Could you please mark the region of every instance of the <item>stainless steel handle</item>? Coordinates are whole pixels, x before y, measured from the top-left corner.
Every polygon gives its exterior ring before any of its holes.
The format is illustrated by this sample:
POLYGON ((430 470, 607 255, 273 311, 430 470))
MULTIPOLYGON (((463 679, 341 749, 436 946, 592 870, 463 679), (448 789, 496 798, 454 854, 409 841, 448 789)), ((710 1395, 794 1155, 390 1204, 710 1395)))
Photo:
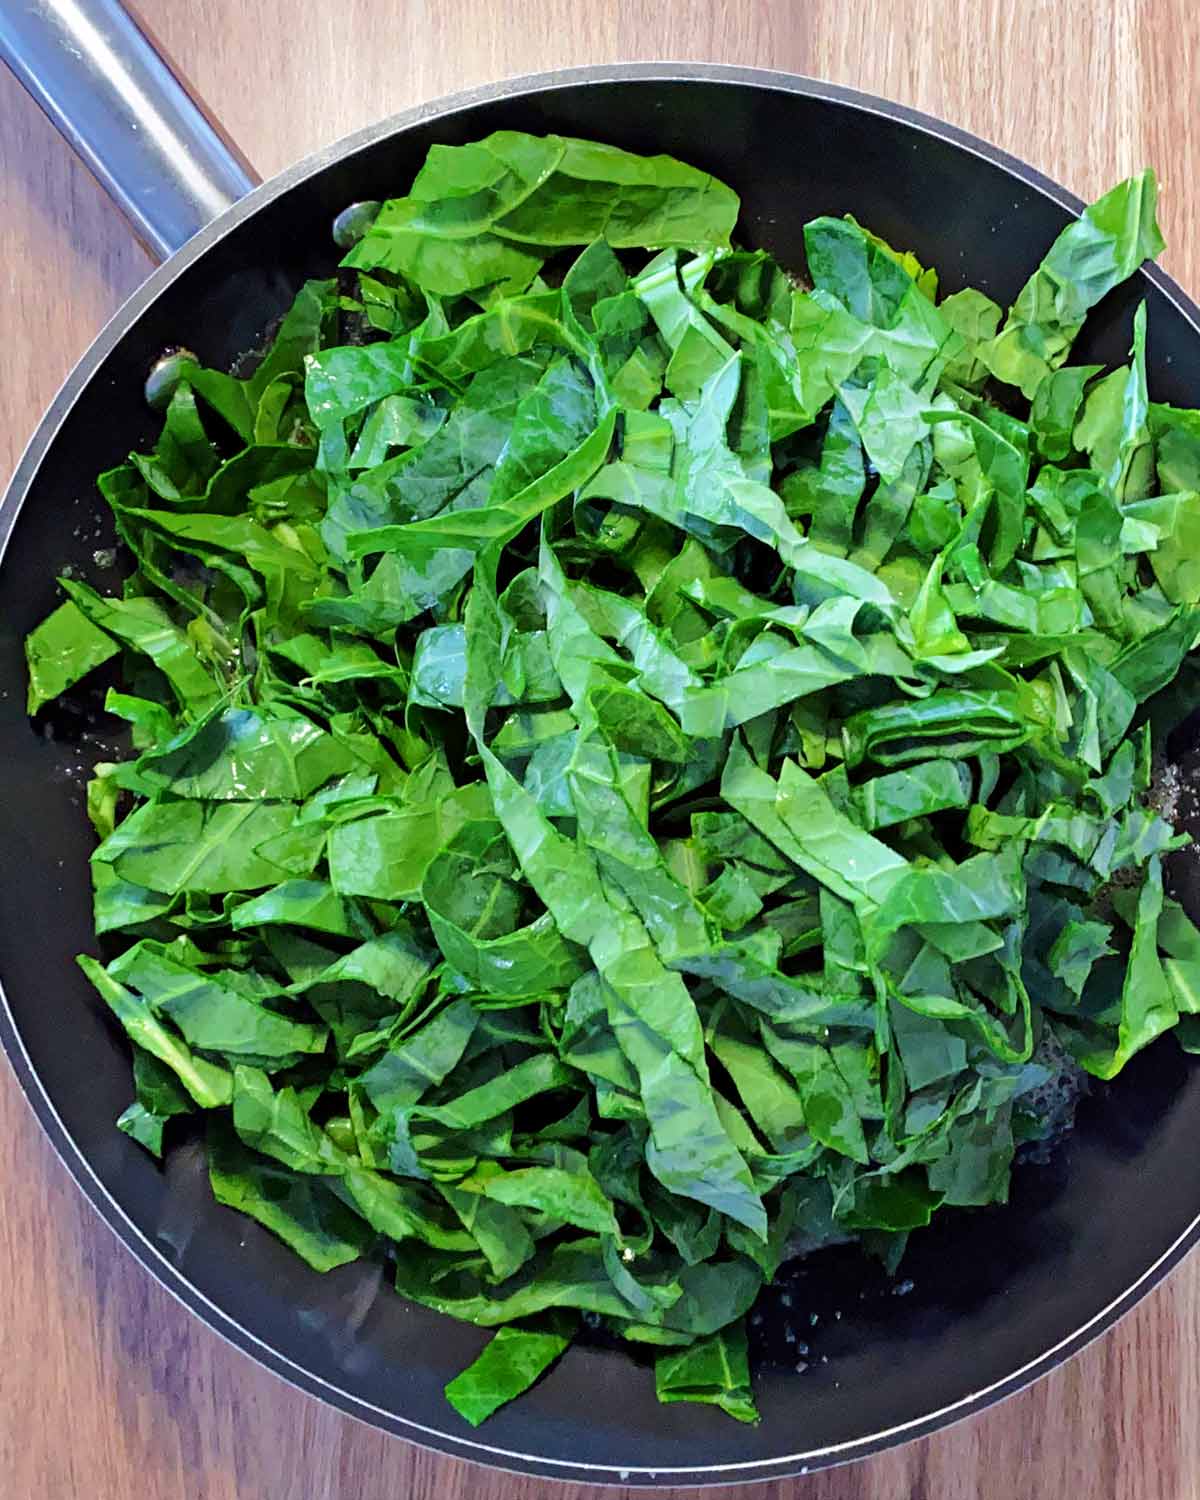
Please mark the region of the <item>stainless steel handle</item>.
POLYGON ((0 55, 130 220, 135 231, 155 257, 163 260, 232 203, 247 193, 260 179, 207 118, 168 63, 119 0, 0 0, 0 55))

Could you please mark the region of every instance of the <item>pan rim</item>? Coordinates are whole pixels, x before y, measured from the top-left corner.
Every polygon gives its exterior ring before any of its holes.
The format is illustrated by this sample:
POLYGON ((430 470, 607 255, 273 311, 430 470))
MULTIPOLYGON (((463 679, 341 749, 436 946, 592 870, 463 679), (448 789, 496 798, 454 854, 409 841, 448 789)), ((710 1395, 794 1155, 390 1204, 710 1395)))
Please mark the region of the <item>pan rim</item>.
MULTIPOLYGON (((1200 1238, 1200 1212, 1129 1286, 1072 1332, 1010 1374, 923 1415, 843 1442, 745 1462, 655 1468, 648 1465, 588 1463, 499 1447, 403 1417, 341 1387, 292 1360, 228 1314, 179 1271, 135 1222, 96 1174, 84 1150, 71 1135, 32 1064, 0 978, 0 1041, 32 1110, 63 1165, 95 1211, 131 1254, 173 1297, 223 1339, 290 1384, 369 1425, 429 1448, 523 1474, 625 1485, 673 1483, 716 1484, 786 1478, 874 1454, 941 1429, 1023 1389, 1101 1335, 1158 1284, 1200 1238)), ((1083 210, 1082 200, 1015 156, 934 116, 859 90, 784 71, 723 64, 663 61, 588 65, 514 76, 419 104, 348 135, 292 164, 234 204, 155 270, 112 315, 64 381, 22 453, 0 505, 0 568, 20 512, 35 484, 40 467, 70 411, 134 322, 179 275, 259 210, 337 162, 417 126, 494 101, 614 82, 710 82, 800 95, 896 121, 998 167, 1073 215, 1083 210)), ((1200 309, 1167 273, 1150 264, 1138 273, 1172 304, 1200 338, 1200 309)))

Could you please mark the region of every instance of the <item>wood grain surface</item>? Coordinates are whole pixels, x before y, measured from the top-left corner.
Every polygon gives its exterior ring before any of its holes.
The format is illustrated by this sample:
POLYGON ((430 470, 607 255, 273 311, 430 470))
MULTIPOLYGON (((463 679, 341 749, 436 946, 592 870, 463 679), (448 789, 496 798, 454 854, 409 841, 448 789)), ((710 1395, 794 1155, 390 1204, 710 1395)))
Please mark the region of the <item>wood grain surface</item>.
MULTIPOLYGON (((1148 161, 1165 180, 1166 265, 1194 295, 1200 294, 1200 133, 1193 128, 1200 48, 1200 12, 1191 0, 719 0, 523 0, 511 5, 455 0, 145 0, 143 15, 186 75, 263 174, 377 117, 461 87, 536 68, 625 59, 706 59, 783 68, 870 89, 950 119, 1008 148, 1085 197, 1148 161)), ((51 1153, 7 1068, 0 1067, 0 1495, 11 1500, 557 1500, 592 1500, 621 1492, 506 1478, 384 1438, 284 1386, 201 1326, 140 1270, 86 1206, 51 1153)), ((1071 1500, 1180 1500, 1200 1493, 1200 1258, 1194 1257, 1106 1338, 1024 1394, 941 1435, 856 1466, 752 1491, 802 1500, 1071 1500)), ((0 76, 0 319, 0 482, 6 478, 45 404, 102 323, 150 268, 117 214, 6 73, 0 76)))

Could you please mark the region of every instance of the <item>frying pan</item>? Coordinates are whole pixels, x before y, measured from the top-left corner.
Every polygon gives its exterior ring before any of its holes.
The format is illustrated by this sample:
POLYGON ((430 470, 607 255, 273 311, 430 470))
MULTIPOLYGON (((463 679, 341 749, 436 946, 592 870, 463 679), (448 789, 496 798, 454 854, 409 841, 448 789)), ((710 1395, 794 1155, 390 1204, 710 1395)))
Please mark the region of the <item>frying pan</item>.
MULTIPOLYGON (((601 138, 638 152, 672 152, 729 180, 743 196, 742 237, 799 266, 805 218, 848 212, 941 270, 947 291, 972 283, 1006 303, 1080 204, 1066 191, 970 135, 867 95, 780 73, 675 64, 601 67, 521 78, 409 111, 321 152, 259 187, 114 0, 24 0, 0 14, 0 50, 114 193, 149 246, 168 258, 109 324, 69 378, 31 441, 0 510, 0 850, 0 1037, 32 1107, 79 1186, 133 1256, 208 1325, 291 1383, 382 1429, 451 1454, 533 1474, 596 1482, 695 1484, 778 1478, 878 1451, 980 1409, 1041 1375, 1107 1328, 1173 1266, 1200 1235, 1200 1075, 1168 1038, 1135 1059, 1114 1084, 1084 1101, 1075 1132, 1046 1164, 1019 1167, 1008 1207, 954 1214, 914 1238, 897 1284, 848 1251, 827 1251, 795 1266, 770 1296, 755 1331, 761 1425, 747 1429, 698 1407, 657 1405, 651 1371, 617 1348, 576 1347, 539 1387, 474 1432, 443 1402, 441 1386, 478 1351, 485 1334, 404 1302, 388 1288, 385 1266, 362 1262, 319 1276, 256 1224, 212 1202, 199 1143, 183 1141, 161 1167, 112 1124, 131 1094, 127 1046, 71 961, 92 944, 82 777, 103 746, 106 724, 83 706, 56 711, 39 733, 25 720, 21 637, 56 603, 55 576, 67 563, 102 586, 92 554, 111 540, 92 477, 154 436, 142 381, 162 350, 184 342, 206 363, 227 368, 286 307, 302 281, 332 265, 331 220, 347 203, 401 192, 434 142, 461 143, 503 128, 601 138)), ((1149 300, 1155 397, 1191 406, 1200 394, 1200 315, 1169 277, 1147 269, 1093 313, 1080 354, 1088 360, 1123 360, 1135 300, 1149 300)))

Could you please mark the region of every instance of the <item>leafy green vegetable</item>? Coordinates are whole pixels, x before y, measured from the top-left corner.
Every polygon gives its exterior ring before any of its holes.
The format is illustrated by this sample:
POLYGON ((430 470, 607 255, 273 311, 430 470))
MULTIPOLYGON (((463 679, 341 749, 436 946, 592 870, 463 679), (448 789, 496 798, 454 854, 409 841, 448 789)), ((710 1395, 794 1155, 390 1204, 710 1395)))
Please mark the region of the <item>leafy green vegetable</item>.
POLYGON ((446 1397, 456 1411, 474 1426, 478 1426, 498 1408, 530 1388, 571 1343, 571 1333, 543 1332, 513 1325, 499 1329, 472 1364, 446 1386, 446 1397))
POLYGON ((27 712, 31 715, 66 691, 95 668, 117 654, 120 648, 116 640, 94 624, 73 602, 67 601, 46 618, 27 638, 25 647, 29 681, 27 712))
POLYGON ((327 1035, 324 1027, 294 1020, 267 1007, 263 1002, 275 988, 268 982, 262 985, 263 997, 253 994, 258 985, 247 982, 257 977, 243 971, 205 971, 175 960, 153 943, 140 942, 120 955, 108 968, 108 974, 139 993, 155 1015, 168 1017, 192 1047, 229 1058, 248 1057, 270 1059, 278 1065, 299 1060, 299 1055, 324 1052, 327 1035))
POLYGON ((117 1119, 117 1126, 156 1156, 162 1157, 164 1129, 170 1118, 191 1112, 192 1105, 189 1095, 180 1085, 172 1071, 152 1054, 135 1046, 133 1068, 136 1100, 117 1119))
POLYGON ((209 1176, 216 1201, 249 1215, 279 1236, 317 1271, 327 1271, 359 1258, 370 1249, 374 1236, 366 1224, 318 1177, 301 1176, 242 1146, 224 1121, 214 1120, 209 1133, 209 1176))
POLYGON ((1113 189, 1086 209, 1081 218, 1064 230, 1019 295, 998 335, 982 354, 993 375, 1018 387, 1032 400, 1042 380, 1064 362, 1088 312, 1107 292, 1130 276, 1144 260, 1158 255, 1165 246, 1156 221, 1157 184, 1152 172, 1144 171, 1113 189))
POLYGON ((750 1423, 759 1421, 751 1392, 745 1333, 739 1328, 720 1331, 682 1350, 671 1350, 658 1355, 655 1368, 656 1393, 662 1402, 689 1401, 715 1405, 737 1420, 750 1423))
POLYGON ((1151 401, 1145 306, 1134 315, 1128 367, 1067 364, 1086 312, 1160 247, 1151 174, 1121 184, 1062 233, 1008 312, 972 288, 938 300, 937 274, 848 218, 809 222, 805 291, 764 253, 730 249, 737 197, 696 168, 577 140, 499 132, 476 144, 434 148, 407 196, 385 203, 334 281, 308 282, 248 379, 183 362, 157 444, 100 477, 131 567, 116 598, 64 578, 65 599, 27 639, 31 714, 116 657, 126 685, 106 706, 129 726, 132 754, 97 765, 88 791, 96 929, 112 947, 80 967, 131 1038, 135 1097, 117 1126, 157 1157, 171 1147, 172 1120, 206 1113, 213 1194, 263 1224, 322 1272, 363 1255, 389 1255, 401 1294, 498 1333, 445 1394, 472 1425, 529 1388, 567 1348, 581 1319, 655 1350, 658 1398, 703 1403, 754 1422, 745 1315, 784 1260, 805 1246, 857 1240, 895 1269, 907 1238, 942 1207, 1005 1202, 1017 1143, 1041 1132, 1035 1092, 1063 1056, 1104 1080, 1168 1029, 1200 1050, 1200 931, 1163 891, 1162 856, 1183 845, 1153 795, 1162 737, 1200 631, 1200 414, 1151 401))
POLYGON ((607 145, 555 136, 539 138, 503 130, 476 144, 458 147, 433 146, 407 197, 387 202, 372 228, 345 260, 362 271, 385 268, 431 294, 453 295, 500 282, 509 293, 525 290, 550 250, 602 240, 615 248, 726 245, 738 212, 738 199, 728 188, 702 172, 666 157, 640 158, 607 145))

